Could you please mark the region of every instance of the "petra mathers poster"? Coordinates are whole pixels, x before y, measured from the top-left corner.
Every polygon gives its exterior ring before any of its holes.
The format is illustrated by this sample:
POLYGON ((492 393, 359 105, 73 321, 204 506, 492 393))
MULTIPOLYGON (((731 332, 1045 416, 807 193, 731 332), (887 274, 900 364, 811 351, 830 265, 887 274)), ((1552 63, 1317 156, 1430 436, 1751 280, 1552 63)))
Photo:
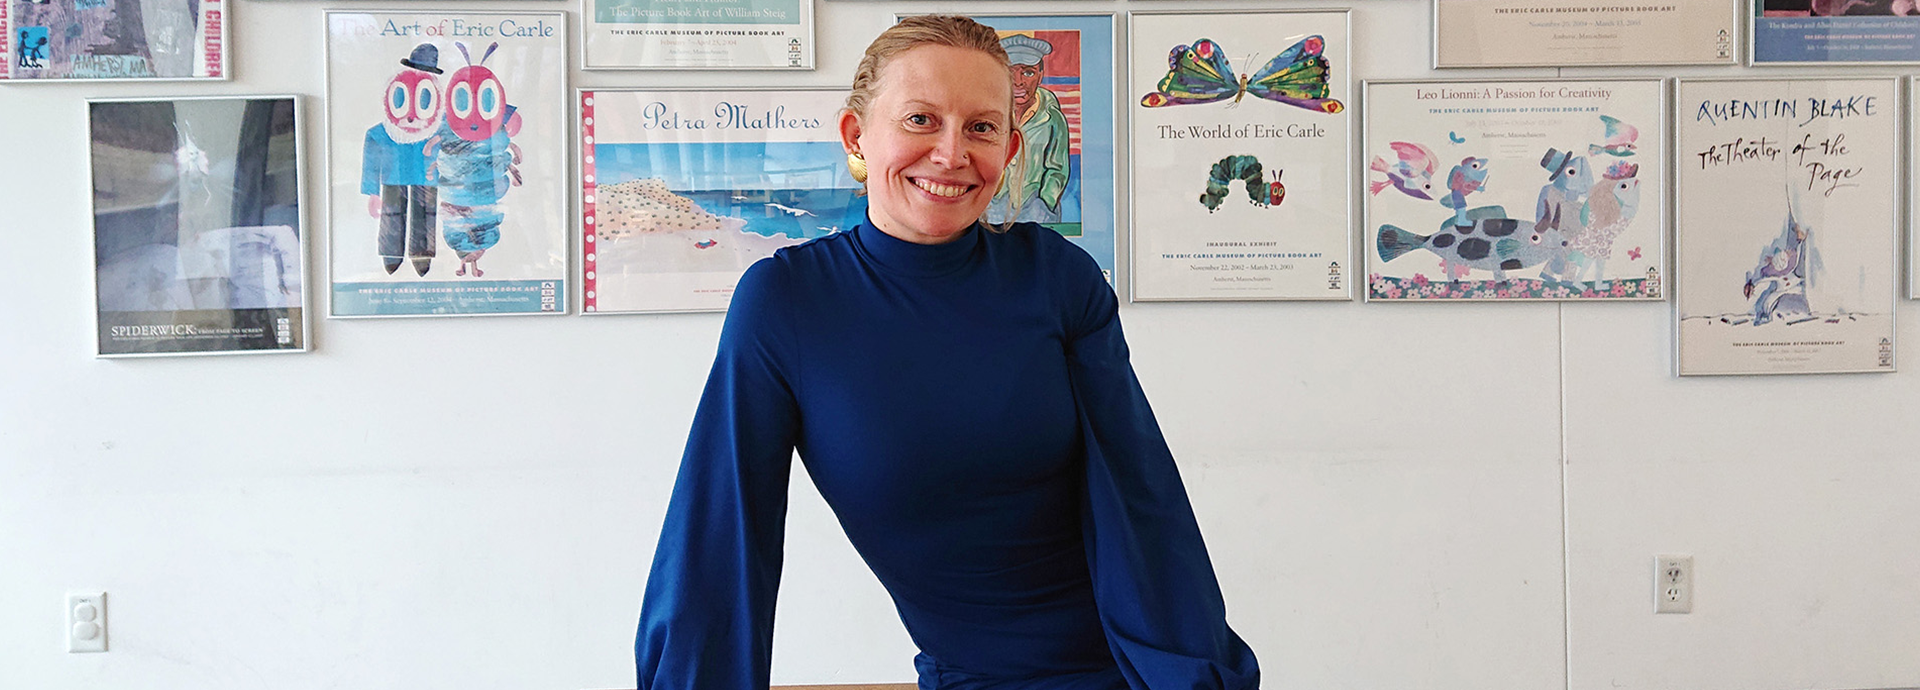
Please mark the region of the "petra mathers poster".
POLYGON ((1681 80, 1676 96, 1676 307, 1679 374, 1765 374, 1893 371, 1897 204, 1900 197, 1898 80, 1894 78, 1822 78, 1799 80, 1681 80))
POLYGON ((327 12, 327 67, 330 312, 335 317, 565 313, 567 269, 566 31, 563 13, 450 12, 446 13, 350 12, 327 12))
POLYGON ((582 309, 589 313, 696 311, 725 310, 739 277, 750 265, 780 248, 855 227, 865 219, 866 203, 849 171, 835 121, 848 93, 841 90, 634 91, 628 90, 584 90, 580 92, 582 309))
POLYGON ((96 101, 89 104, 90 158, 96 280, 97 355, 106 356, 306 351, 304 223, 301 216, 298 101, 290 97, 218 98, 143 101, 96 101))
POLYGON ((1660 79, 1418 82, 1369 82, 1366 87, 1364 244, 1368 258, 1368 301, 1483 300, 1655 300, 1664 298, 1667 178, 1665 86, 1660 79))
POLYGON ((226 77, 227 2, 219 0, 0 0, 0 54, 7 56, 0 63, 0 81, 116 80, 137 79, 220 79, 226 77))
POLYGON ((1301 12, 1269 11, 1220 13, 1133 13, 1130 18, 1131 182, 1131 297, 1136 300, 1349 300, 1351 217, 1348 17, 1345 11, 1301 12))

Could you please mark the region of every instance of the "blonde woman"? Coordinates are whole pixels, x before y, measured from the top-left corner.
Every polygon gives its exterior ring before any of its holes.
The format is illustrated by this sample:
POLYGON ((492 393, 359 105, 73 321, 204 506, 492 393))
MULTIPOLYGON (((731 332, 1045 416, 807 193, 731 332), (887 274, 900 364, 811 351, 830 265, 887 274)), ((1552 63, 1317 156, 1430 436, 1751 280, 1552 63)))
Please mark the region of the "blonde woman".
POLYGON ((791 459, 796 450, 853 544, 891 595, 920 653, 915 660, 921 689, 1124 690, 1258 687, 1255 656, 1225 622, 1224 603, 1178 472, 1129 363, 1114 296, 1091 257, 1053 232, 1029 222, 995 229, 979 221, 1019 149, 1007 57, 994 30, 960 16, 910 18, 881 34, 866 51, 838 124, 855 178, 863 180, 870 200, 867 221, 855 229, 789 248, 753 266, 739 283, 688 442, 647 586, 635 649, 641 690, 739 690, 767 688, 791 459))

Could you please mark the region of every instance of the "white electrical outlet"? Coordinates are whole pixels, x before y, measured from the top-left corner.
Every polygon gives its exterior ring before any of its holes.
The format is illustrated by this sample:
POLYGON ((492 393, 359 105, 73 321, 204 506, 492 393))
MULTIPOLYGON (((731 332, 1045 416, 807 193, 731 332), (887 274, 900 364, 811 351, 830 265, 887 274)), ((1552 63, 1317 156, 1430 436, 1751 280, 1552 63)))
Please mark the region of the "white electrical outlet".
POLYGON ((1692 556, 1686 555, 1657 555, 1655 559, 1654 577, 1655 613, 1672 613, 1685 614, 1691 612, 1694 589, 1693 580, 1694 569, 1692 556))
POLYGON ((70 593, 67 597, 67 645, 69 653, 106 652, 107 624, 104 592, 89 593, 70 593))

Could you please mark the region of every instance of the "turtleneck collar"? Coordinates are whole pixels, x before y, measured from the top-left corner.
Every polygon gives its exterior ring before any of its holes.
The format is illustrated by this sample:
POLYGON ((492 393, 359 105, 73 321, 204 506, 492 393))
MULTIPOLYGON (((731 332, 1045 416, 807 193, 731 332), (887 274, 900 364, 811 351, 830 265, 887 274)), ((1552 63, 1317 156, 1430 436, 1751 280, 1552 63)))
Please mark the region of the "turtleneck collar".
POLYGON ((951 273, 963 267, 969 262, 980 242, 980 236, 983 230, 977 222, 956 239, 942 244, 928 245, 913 243, 892 236, 876 227, 869 218, 855 229, 854 234, 859 245, 876 263, 889 270, 910 275, 931 277, 951 273))

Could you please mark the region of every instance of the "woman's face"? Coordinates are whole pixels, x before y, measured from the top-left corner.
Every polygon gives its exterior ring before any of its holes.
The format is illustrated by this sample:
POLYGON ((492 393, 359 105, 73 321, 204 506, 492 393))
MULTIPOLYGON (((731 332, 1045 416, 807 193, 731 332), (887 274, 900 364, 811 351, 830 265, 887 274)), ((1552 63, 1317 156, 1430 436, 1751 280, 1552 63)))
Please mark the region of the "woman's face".
POLYGON ((875 225, 890 236, 920 244, 940 244, 957 238, 983 214, 1016 150, 1018 134, 1009 128, 1011 84, 1006 66, 983 51, 925 44, 896 55, 882 68, 864 118, 846 110, 839 122, 844 145, 865 157, 868 170, 869 216, 875 225))

